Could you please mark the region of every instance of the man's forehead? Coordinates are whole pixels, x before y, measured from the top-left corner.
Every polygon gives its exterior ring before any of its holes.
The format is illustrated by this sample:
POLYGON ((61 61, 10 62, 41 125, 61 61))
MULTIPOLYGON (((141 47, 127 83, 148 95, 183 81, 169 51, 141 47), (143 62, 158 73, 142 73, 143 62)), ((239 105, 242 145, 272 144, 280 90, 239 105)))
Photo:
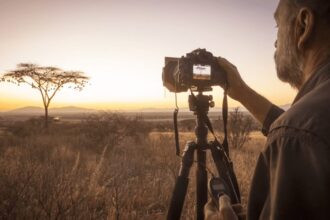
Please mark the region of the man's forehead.
POLYGON ((283 13, 283 8, 286 6, 284 5, 288 6, 288 4, 287 0, 280 0, 276 9, 274 13, 274 17, 276 21, 279 17, 280 15, 280 13, 283 13))

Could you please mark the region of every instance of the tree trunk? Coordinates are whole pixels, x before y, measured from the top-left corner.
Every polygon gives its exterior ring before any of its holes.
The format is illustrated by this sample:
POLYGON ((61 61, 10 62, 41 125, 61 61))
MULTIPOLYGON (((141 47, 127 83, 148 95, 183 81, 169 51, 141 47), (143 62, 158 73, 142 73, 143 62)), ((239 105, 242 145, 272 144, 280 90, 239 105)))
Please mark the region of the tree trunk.
POLYGON ((49 107, 45 106, 45 128, 48 129, 48 108, 49 107))

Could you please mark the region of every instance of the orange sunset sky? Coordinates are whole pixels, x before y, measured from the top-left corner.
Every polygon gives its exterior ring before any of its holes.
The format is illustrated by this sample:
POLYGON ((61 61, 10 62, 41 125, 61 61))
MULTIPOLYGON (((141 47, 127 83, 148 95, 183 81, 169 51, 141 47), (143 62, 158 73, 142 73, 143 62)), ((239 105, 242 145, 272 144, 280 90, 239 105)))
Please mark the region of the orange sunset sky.
MULTIPOLYGON (((165 90, 162 85, 161 74, 165 56, 180 56, 197 48, 205 48, 217 56, 225 57, 237 66, 244 80, 253 88, 276 104, 281 105, 291 103, 296 93, 290 86, 279 81, 276 76, 273 58, 276 30, 273 15, 278 1, 268 0, 107 0, 0 0, 0 73, 14 69, 18 63, 25 62, 55 66, 68 70, 81 70, 91 77, 90 84, 82 92, 66 89, 61 90, 54 99, 50 107, 75 106, 100 109, 127 110, 150 108, 172 108, 174 104, 174 95, 165 90)), ((28 86, 19 86, 0 82, 0 111, 8 110, 26 106, 43 106, 38 91, 28 86)), ((217 107, 221 107, 222 92, 216 88, 213 92, 217 107)), ((187 94, 179 94, 179 107, 187 107, 187 94)), ((231 100, 229 104, 233 107, 240 104, 231 100)))

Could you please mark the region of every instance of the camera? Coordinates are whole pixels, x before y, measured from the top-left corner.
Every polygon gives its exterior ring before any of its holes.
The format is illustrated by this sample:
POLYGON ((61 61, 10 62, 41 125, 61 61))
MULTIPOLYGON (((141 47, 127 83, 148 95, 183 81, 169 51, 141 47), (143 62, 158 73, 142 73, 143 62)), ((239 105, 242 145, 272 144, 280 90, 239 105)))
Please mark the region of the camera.
POLYGON ((194 91, 211 91, 213 86, 217 85, 224 86, 226 83, 226 75, 224 70, 219 65, 216 57, 205 49, 197 49, 189 53, 188 53, 180 58, 165 57, 165 64, 162 75, 163 85, 171 92, 184 92, 191 88, 194 91))

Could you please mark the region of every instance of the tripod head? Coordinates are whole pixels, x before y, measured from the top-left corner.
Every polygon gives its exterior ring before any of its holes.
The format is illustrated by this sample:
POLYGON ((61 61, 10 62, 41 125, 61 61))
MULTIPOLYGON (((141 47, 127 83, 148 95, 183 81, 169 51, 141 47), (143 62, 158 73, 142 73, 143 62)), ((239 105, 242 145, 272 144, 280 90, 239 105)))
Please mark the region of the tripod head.
POLYGON ((215 105, 214 100, 213 102, 213 98, 210 94, 209 96, 203 95, 203 91, 199 91, 197 96, 196 96, 193 94, 189 95, 189 100, 188 98, 189 104, 189 110, 194 112, 195 115, 202 114, 207 114, 209 110, 210 106, 212 109, 215 105))

